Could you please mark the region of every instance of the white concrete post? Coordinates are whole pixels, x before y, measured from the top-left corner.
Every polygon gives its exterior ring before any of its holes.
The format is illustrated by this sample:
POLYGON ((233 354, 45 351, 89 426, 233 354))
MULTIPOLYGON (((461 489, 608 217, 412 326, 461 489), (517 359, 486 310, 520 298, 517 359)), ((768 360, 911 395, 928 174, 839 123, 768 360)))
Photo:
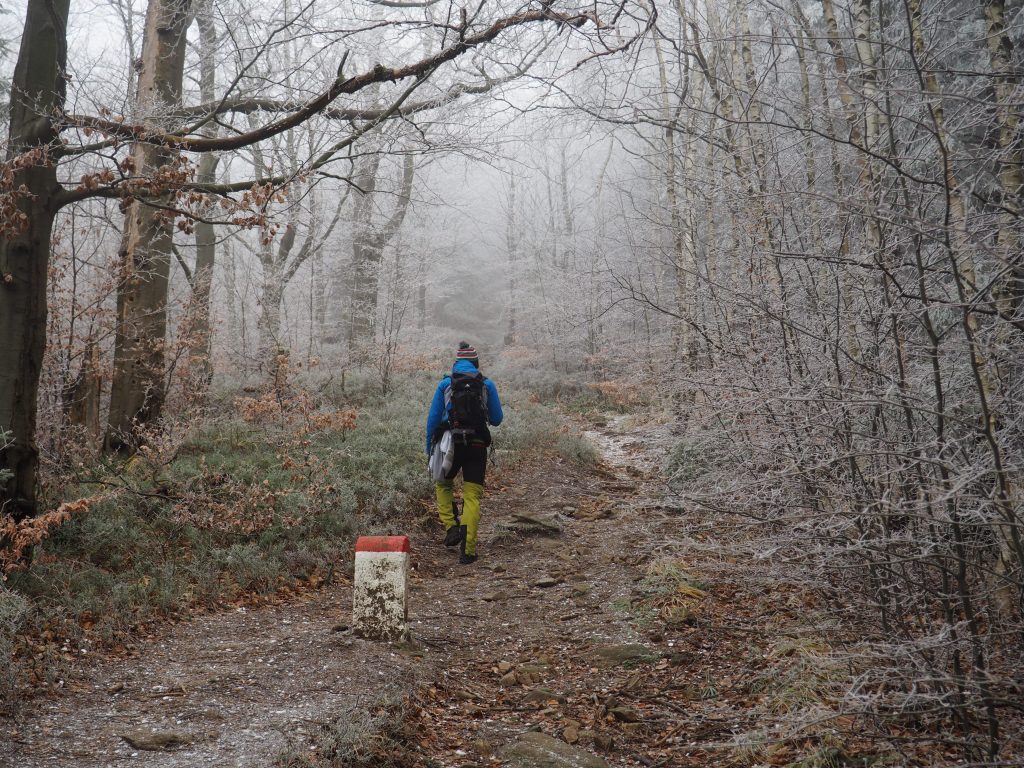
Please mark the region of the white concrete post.
POLYGON ((364 536, 357 539, 355 557, 355 574, 353 592, 353 626, 356 634, 370 639, 387 640, 405 639, 408 634, 408 570, 410 546, 408 536, 364 536))

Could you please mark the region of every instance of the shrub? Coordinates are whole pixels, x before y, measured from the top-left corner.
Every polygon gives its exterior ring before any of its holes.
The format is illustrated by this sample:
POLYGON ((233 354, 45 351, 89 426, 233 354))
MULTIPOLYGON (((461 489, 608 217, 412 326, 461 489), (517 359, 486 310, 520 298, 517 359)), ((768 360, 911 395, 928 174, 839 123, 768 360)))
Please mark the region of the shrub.
MULTIPOLYGON (((0 430, 0 449, 5 449, 12 444, 13 439, 13 435, 10 431, 0 430)), ((9 470, 5 468, 0 468, 0 486, 4 485, 13 477, 13 473, 9 470)))
POLYGON ((267 592, 271 591, 276 587, 280 569, 274 558, 265 556, 259 547, 254 544, 236 544, 225 550, 222 556, 226 573, 242 591, 267 592))
POLYGON ((13 660, 17 638, 26 621, 30 608, 29 602, 22 596, 0 585, 0 701, 7 697, 15 684, 16 680, 15 666, 13 660))
POLYGON ((724 466, 729 463, 728 447, 723 434, 711 430, 688 435, 675 444, 666 460, 664 471, 671 484, 677 486, 687 484, 699 479, 710 471, 724 466))
POLYGON ((599 454, 596 448, 586 437, 576 434, 559 434, 555 446, 556 450, 562 457, 579 465, 586 466, 593 466, 598 462, 599 454))

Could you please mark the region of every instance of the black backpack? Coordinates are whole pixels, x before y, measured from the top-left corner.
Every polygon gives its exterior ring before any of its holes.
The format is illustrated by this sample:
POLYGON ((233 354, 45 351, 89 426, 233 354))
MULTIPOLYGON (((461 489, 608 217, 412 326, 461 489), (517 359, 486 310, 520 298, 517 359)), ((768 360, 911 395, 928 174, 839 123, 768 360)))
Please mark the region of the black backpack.
POLYGON ((451 408, 448 418, 455 438, 465 442, 472 437, 489 444, 489 431, 487 427, 487 417, 485 379, 479 372, 471 373, 452 373, 450 389, 450 398, 451 408))

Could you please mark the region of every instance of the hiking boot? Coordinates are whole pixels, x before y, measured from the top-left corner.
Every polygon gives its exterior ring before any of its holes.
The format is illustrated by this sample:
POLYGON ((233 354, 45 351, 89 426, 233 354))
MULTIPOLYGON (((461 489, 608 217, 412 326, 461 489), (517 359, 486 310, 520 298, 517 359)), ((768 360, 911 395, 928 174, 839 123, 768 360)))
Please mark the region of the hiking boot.
POLYGON ((471 564, 477 560, 477 554, 466 554, 465 526, 461 526, 463 533, 463 538, 460 544, 460 553, 459 564, 471 564))
POLYGON ((465 541, 466 533, 466 526, 456 525, 447 529, 446 535, 443 544, 447 547, 452 547, 460 544, 465 541))

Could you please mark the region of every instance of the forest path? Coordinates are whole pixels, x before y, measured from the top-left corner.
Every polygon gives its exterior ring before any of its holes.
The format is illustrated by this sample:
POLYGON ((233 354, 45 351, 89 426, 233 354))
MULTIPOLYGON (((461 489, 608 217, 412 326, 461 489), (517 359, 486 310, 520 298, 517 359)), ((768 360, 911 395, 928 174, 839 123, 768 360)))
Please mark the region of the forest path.
MULTIPOLYGON (((686 618, 704 595, 680 589, 672 568, 650 571, 650 563, 672 563, 683 524, 677 512, 642 494, 661 459, 648 440, 652 433, 621 418, 588 435, 604 455, 601 464, 587 468, 552 457, 497 474, 485 502, 478 563, 459 567, 455 551, 442 548, 438 526, 412 532, 414 571, 410 605, 413 642, 393 646, 356 639, 340 629, 350 621, 351 587, 342 581, 288 604, 202 616, 166 628, 160 637, 141 643, 131 658, 102 660, 77 672, 60 694, 30 702, 18 717, 12 739, 0 748, 2 766, 210 765, 267 766, 289 754, 292 765, 363 765, 387 765, 388 754, 431 766, 528 765, 534 742, 506 752, 526 732, 543 732, 556 740, 578 744, 558 765, 678 766, 707 764, 708 755, 697 742, 724 737, 750 725, 749 703, 731 700, 720 684, 748 644, 686 618), (523 515, 560 526, 561 532, 513 533, 523 515), (143 742, 154 734, 166 743, 158 750, 143 742)), ((718 609, 731 614, 735 607, 726 599, 718 609)))
POLYGON ((420 683, 419 739, 437 767, 464 768, 499 764, 525 768, 667 767, 754 764, 748 754, 735 761, 726 742, 757 725, 758 715, 746 687, 762 656, 756 652, 752 671, 750 650, 769 642, 775 633, 766 630, 755 637, 734 621, 769 619, 775 612, 734 584, 721 584, 722 599, 697 588, 684 556, 702 561, 707 555, 691 551, 683 510, 666 505, 661 495, 665 448, 672 443, 666 428, 617 417, 583 434, 600 450, 601 462, 589 471, 562 464, 504 493, 500 512, 507 517, 518 510, 537 516, 559 514, 564 528, 559 536, 522 538, 500 547, 500 556, 487 559, 493 577, 459 579, 463 610, 473 618, 452 621, 447 632, 428 638, 449 646, 448 662, 429 683, 420 683))

